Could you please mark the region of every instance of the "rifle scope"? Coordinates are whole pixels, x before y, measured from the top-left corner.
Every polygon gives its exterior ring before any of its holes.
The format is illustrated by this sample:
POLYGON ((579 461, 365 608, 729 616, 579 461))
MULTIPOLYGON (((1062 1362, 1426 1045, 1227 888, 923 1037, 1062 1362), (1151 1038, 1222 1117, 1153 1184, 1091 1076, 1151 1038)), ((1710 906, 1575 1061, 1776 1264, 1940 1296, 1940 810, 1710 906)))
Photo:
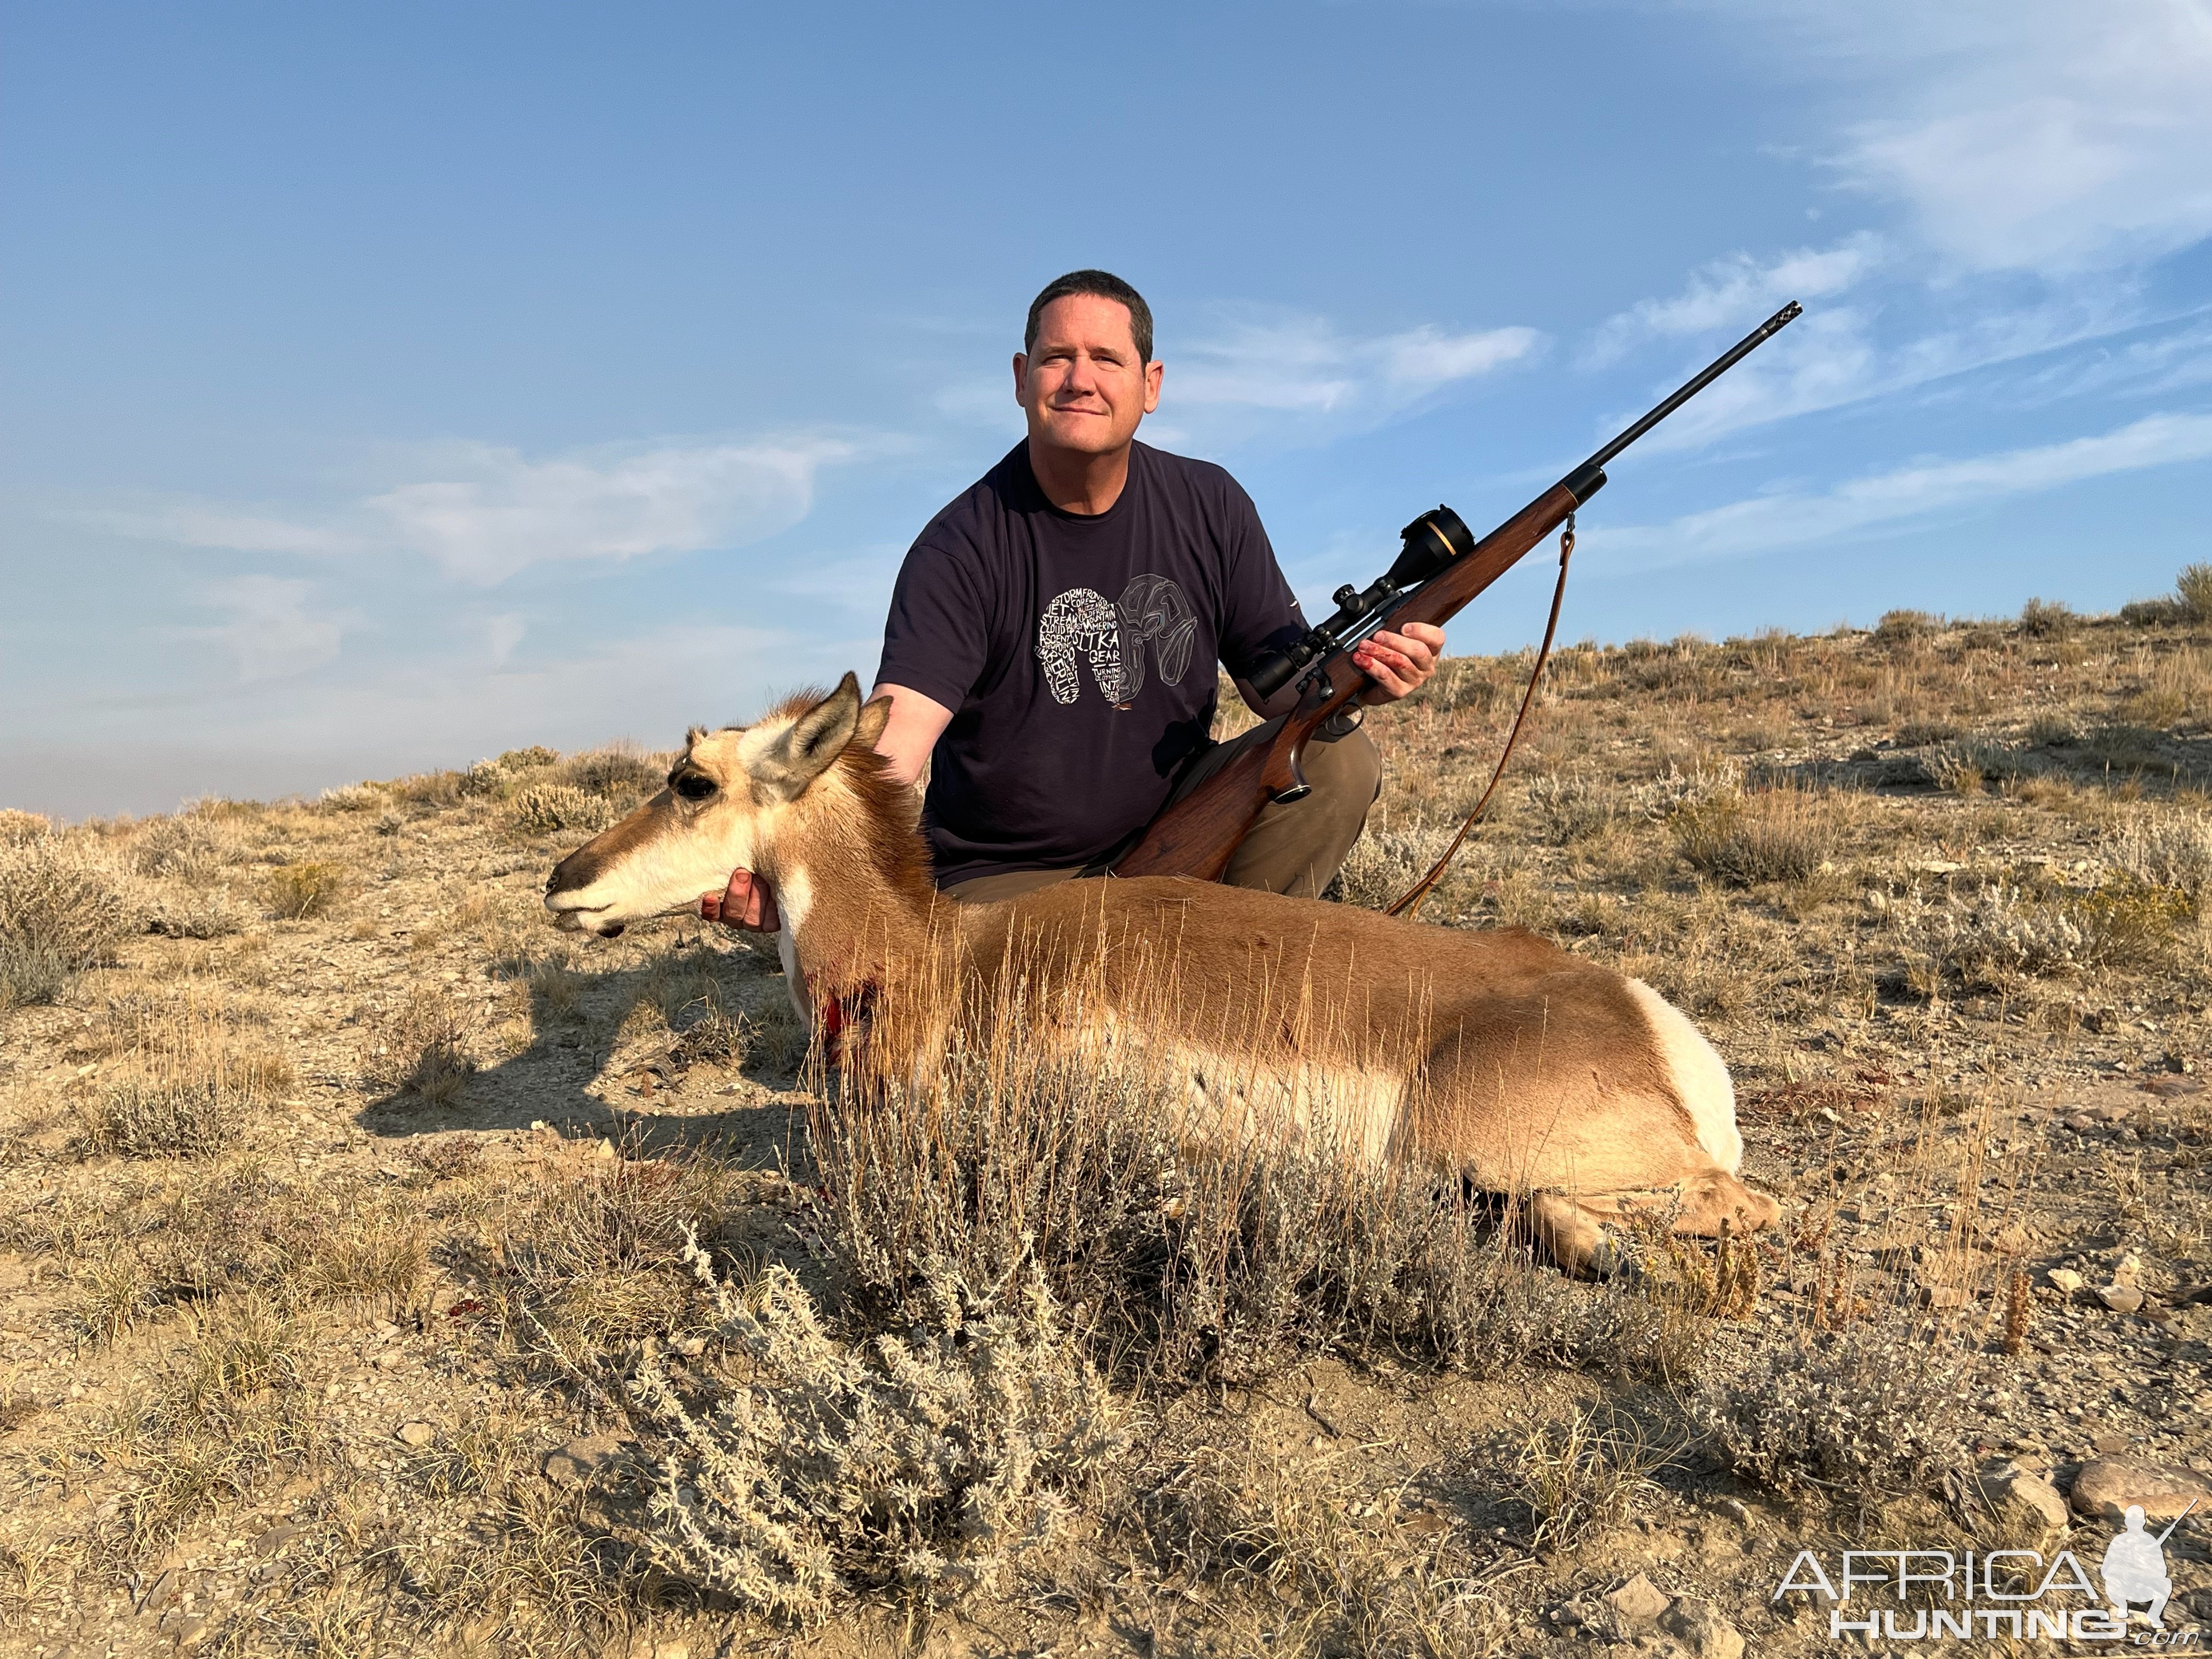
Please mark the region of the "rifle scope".
MULTIPOLYGON (((1338 608, 1333 616, 1283 649, 1261 654, 1247 678, 1261 698, 1271 696, 1318 659, 1350 647, 1379 629, 1401 599, 1477 545, 1463 522, 1449 507, 1441 506, 1418 518, 1401 532, 1402 549, 1388 572, 1363 591, 1346 583, 1332 597, 1338 608)), ((1793 300, 1559 481, 1577 505, 1587 501, 1606 482, 1604 465, 1802 313, 1800 304, 1793 300)))

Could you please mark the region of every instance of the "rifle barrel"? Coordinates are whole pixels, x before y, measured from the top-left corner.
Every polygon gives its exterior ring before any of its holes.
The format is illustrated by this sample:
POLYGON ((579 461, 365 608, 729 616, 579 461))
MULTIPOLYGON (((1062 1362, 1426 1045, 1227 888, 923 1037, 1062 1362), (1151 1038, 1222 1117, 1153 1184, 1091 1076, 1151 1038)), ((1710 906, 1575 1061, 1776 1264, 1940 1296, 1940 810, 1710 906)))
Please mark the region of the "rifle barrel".
POLYGON ((1794 299, 1595 453, 1569 476, 1571 479, 1586 477, 1596 471, 1802 313, 1802 306, 1794 299))

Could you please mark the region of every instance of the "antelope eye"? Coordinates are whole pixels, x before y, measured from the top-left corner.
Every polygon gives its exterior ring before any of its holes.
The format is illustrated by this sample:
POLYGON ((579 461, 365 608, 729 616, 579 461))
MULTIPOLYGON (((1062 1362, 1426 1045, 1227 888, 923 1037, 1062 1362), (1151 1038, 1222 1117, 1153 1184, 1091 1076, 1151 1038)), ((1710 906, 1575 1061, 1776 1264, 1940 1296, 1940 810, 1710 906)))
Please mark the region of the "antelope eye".
POLYGON ((702 773, 694 771, 678 774, 672 781, 672 786, 676 793, 686 799, 695 801, 706 799, 716 793, 718 787, 713 779, 702 773))

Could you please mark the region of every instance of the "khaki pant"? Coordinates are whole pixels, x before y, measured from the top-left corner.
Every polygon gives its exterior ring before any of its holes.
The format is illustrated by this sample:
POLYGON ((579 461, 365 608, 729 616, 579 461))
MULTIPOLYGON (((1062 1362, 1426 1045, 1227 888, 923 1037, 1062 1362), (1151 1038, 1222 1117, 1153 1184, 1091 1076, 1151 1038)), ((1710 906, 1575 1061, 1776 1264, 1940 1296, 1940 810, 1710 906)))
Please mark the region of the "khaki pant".
MULTIPOLYGON (((1382 768, 1379 751, 1362 729, 1334 738, 1317 732, 1304 750, 1301 766, 1311 792, 1296 802, 1265 805, 1222 877, 1226 884, 1308 897, 1317 896, 1328 885, 1361 832, 1367 812, 1379 793, 1382 768)), ((945 889, 948 896, 965 903, 1005 900, 1079 876, 1084 870, 1078 867, 1014 872, 967 879, 945 889)), ((1185 765, 1168 800, 1170 806, 1252 745, 1267 744, 1279 727, 1279 719, 1203 751, 1185 765)))

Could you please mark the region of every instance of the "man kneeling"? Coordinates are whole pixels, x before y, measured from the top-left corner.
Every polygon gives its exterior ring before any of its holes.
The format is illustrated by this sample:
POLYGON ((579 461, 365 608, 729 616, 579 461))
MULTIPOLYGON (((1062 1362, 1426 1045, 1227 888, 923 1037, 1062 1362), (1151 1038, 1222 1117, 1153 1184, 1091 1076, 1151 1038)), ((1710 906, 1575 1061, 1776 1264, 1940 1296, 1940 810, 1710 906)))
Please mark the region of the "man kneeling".
MULTIPOLYGON (((963 902, 1001 900, 1106 868, 1163 810, 1256 742, 1297 701, 1296 684, 1262 700, 1246 678, 1259 656, 1304 635, 1305 624, 1249 498, 1224 469, 1136 442, 1139 422, 1158 406, 1164 366, 1153 359, 1152 313, 1133 288, 1106 272, 1084 270, 1056 279, 1032 303, 1012 375, 1028 436, 926 527, 906 556, 895 589, 874 694, 893 703, 878 748, 904 783, 931 769, 922 814, 939 889, 963 902), (1228 744, 1212 743, 1218 661, 1265 725, 1228 744)), ((1339 716, 1304 751, 1309 795, 1264 809, 1223 878, 1231 884, 1314 897, 1327 886, 1359 834, 1381 785, 1381 757, 1354 720, 1339 716)), ((1359 701, 1370 706, 1405 697, 1432 674, 1445 638, 1437 627, 1410 623, 1402 633, 1377 632, 1352 654, 1370 681, 1359 701)), ((702 896, 702 917, 771 931, 780 923, 768 884, 740 869, 722 893, 702 896)))

